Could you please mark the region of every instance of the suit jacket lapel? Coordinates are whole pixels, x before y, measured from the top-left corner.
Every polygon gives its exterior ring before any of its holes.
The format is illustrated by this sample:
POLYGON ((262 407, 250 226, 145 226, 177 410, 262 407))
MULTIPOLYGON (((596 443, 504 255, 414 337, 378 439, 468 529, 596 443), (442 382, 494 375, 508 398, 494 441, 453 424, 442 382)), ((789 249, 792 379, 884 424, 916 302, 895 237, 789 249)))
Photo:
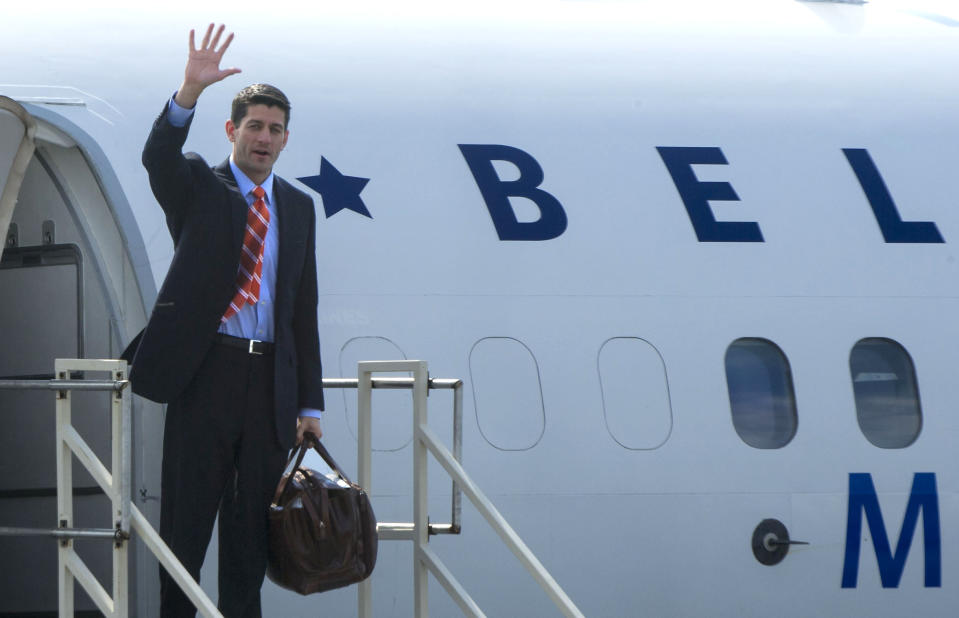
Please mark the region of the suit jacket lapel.
POLYGON ((230 200, 229 199, 232 244, 231 248, 236 256, 240 255, 246 226, 248 206, 245 197, 238 191, 236 180, 232 172, 228 158, 212 170, 222 180, 229 190, 230 200))
MULTIPOLYGON (((287 286, 286 276, 288 278, 289 259, 291 244, 296 234, 296 222, 294 218, 294 210, 288 203, 288 197, 281 181, 278 176, 274 175, 273 197, 275 201, 275 206, 279 222, 278 234, 279 242, 279 250, 277 256, 277 275, 275 285, 276 291, 290 289, 282 286, 287 286)), ((278 301, 281 296, 278 291, 276 295, 278 301)))

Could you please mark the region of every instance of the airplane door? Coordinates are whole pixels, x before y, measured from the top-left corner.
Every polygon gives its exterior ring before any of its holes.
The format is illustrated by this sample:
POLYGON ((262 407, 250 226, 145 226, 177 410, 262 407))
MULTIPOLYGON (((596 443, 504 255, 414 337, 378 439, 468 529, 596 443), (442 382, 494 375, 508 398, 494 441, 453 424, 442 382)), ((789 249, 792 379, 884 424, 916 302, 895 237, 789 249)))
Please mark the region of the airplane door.
MULTIPOLYGON (((0 226, 3 242, 0 270, 0 379, 52 379, 55 358, 117 358, 130 335, 145 322, 144 304, 129 247, 137 230, 122 227, 114 213, 124 205, 105 155, 80 132, 68 136, 40 114, 32 117, 14 101, 0 96, 0 226)), ((55 401, 51 392, 0 390, 0 527, 51 529, 57 527, 55 427, 55 401)), ((41 536, 0 536, 0 616, 57 616, 57 548, 55 539, 41 536)), ((162 411, 139 402, 134 404, 134 456, 133 483, 141 510, 154 522, 158 521, 159 443, 162 432, 162 411)), ((72 424, 101 460, 110 465, 110 394, 99 392, 75 392, 72 397, 72 424)), ((83 466, 73 463, 74 525, 83 528, 110 527, 110 502, 83 466)), ((136 615, 154 615, 159 600, 155 561, 135 543, 131 545, 130 580, 131 612, 136 615)), ((97 539, 75 540, 76 551, 104 587, 111 590, 112 543, 97 539)), ((75 616, 100 616, 94 604, 78 584, 75 588, 75 616)))
MULTIPOLYGON (((52 379, 52 358, 83 357, 83 263, 78 246, 49 244, 24 247, 8 247, 0 260, 0 288, 11 302, 0 303, 0 338, 5 344, 0 356, 0 379, 52 379)), ((56 528, 56 491, 53 394, 45 391, 0 391, 0 520, 4 526, 35 528, 56 528)), ((56 610, 57 542, 47 537, 0 537, 0 565, 5 575, 0 581, 0 614, 30 613, 37 616, 56 610)), ((79 526, 102 527, 110 505, 95 482, 75 464, 74 492, 79 526)), ((75 418, 102 459, 109 453, 109 438, 94 426, 109 427, 108 405, 103 393, 91 398, 81 393, 75 418)), ((75 543, 102 582, 110 574, 110 546, 104 542, 75 543)), ((80 597, 77 610, 94 609, 89 601, 80 597)))
POLYGON ((25 169, 34 151, 33 134, 35 130, 32 120, 22 107, 8 98, 0 96, 0 236, 5 242, 0 247, 0 256, 6 245, 7 233, 25 169))

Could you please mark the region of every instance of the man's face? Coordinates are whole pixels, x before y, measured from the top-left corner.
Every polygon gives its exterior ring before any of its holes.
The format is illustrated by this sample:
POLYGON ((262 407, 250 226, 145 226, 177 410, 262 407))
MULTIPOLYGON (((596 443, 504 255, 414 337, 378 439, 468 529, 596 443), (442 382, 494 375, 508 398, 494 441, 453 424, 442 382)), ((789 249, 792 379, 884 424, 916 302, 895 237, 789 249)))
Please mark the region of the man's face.
POLYGON ((226 130, 228 137, 233 144, 233 159, 237 166, 255 183, 260 184, 268 177, 277 158, 287 142, 289 133, 285 127, 285 116, 282 108, 261 104, 248 106, 246 114, 237 126, 230 119, 226 123, 226 130))

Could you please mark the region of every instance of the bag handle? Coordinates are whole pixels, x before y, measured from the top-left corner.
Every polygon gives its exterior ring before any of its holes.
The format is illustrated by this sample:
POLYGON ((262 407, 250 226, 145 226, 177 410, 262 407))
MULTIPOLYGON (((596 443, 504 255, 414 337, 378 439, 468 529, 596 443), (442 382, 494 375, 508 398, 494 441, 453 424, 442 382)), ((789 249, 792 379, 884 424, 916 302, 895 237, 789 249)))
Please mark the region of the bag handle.
POLYGON ((289 475, 282 475, 276 490, 272 501, 272 505, 277 505, 280 497, 291 477, 300 466, 307 451, 307 441, 303 440, 297 449, 292 449, 284 469, 289 468, 291 462, 296 458, 296 462, 289 475))
MULTIPOLYGON (((345 480, 349 485, 354 485, 347 475, 343 472, 322 443, 312 432, 305 432, 303 440, 296 449, 292 449, 284 469, 288 468, 295 457, 296 461, 289 475, 283 475, 276 489, 272 502, 273 505, 277 505, 279 499, 289 480, 301 464, 308 448, 312 447, 335 473, 345 480)), ((322 519, 328 519, 327 516, 322 519)))
POLYGON ((326 448, 313 434, 309 432, 305 434, 304 444, 309 440, 313 448, 334 472, 345 480, 348 484, 353 485, 352 481, 349 478, 341 469, 329 453, 326 448))
MULTIPOLYGON (((313 502, 307 498, 302 501, 311 519, 320 532, 321 538, 325 538, 329 533, 330 527, 329 504, 328 492, 326 488, 321 486, 320 490, 322 495, 321 503, 322 507, 322 514, 317 513, 313 502)), ((272 501, 272 506, 277 506, 283 491, 291 478, 299 468, 309 447, 306 438, 297 449, 292 449, 284 469, 288 468, 295 457, 296 462, 289 474, 283 475, 278 485, 272 501)), ((312 434, 307 434, 311 440, 316 440, 312 434)))
MULTIPOLYGON (((330 517, 329 508, 330 502, 327 488, 321 485, 319 489, 322 495, 321 504, 322 515, 316 513, 315 506, 310 500, 303 500, 306 506, 314 523, 318 525, 325 535, 331 530, 330 525, 330 517)), ((349 482, 329 455, 316 436, 311 432, 306 432, 300 447, 300 452, 294 469, 298 468, 307 450, 311 445, 321 456, 334 471, 349 482), (318 449, 323 448, 322 452, 318 449)))

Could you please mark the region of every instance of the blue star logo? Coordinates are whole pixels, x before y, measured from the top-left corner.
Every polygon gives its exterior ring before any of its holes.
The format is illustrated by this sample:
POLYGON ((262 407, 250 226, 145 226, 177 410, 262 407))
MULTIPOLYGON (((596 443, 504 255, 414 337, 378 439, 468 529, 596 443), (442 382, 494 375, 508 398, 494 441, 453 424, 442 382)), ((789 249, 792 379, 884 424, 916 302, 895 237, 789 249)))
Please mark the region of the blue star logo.
POLYGON ((373 218, 359 195, 370 179, 344 175, 331 164, 325 157, 321 157, 320 175, 296 178, 301 182, 321 195, 326 218, 328 218, 342 210, 350 210, 369 218, 373 218))

